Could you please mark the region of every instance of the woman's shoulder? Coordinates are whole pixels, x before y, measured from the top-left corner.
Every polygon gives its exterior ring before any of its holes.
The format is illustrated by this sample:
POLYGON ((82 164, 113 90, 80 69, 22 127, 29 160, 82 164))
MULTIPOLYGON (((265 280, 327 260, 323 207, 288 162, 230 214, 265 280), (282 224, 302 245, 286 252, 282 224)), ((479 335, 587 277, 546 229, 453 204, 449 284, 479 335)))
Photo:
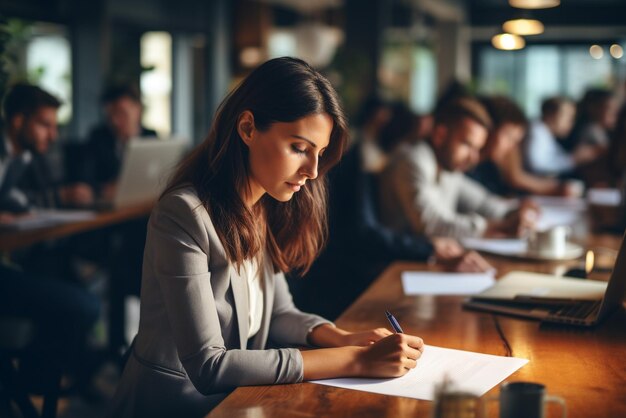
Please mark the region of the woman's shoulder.
POLYGON ((170 189, 162 195, 157 203, 157 208, 163 209, 173 206, 185 206, 192 208, 203 207, 203 205, 194 186, 190 184, 183 184, 183 185, 170 189))
POLYGON ((210 222, 210 217, 194 186, 190 184, 186 184, 173 188, 164 193, 158 201, 153 212, 154 217, 159 218, 164 216, 168 218, 178 219, 186 223, 190 222, 199 223, 205 223, 210 222))

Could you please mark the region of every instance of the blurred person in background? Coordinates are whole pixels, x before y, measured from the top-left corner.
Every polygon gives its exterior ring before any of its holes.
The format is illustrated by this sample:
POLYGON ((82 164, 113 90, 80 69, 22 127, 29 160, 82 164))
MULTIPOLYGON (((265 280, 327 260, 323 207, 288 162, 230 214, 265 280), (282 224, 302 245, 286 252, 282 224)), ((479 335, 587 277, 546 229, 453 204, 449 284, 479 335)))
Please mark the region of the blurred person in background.
POLYGON ((532 203, 526 201, 518 207, 489 192, 481 185, 464 174, 478 163, 492 125, 491 118, 482 104, 474 99, 464 98, 453 100, 443 107, 435 117, 435 124, 431 139, 414 144, 404 143, 396 148, 385 171, 381 174, 380 203, 383 222, 393 230, 424 234, 430 237, 439 236, 457 238, 483 236, 518 236, 533 227, 536 209, 532 203))
POLYGON ((381 172, 387 162, 387 156, 381 149, 379 143, 380 132, 388 123, 392 116, 393 110, 390 104, 376 95, 374 95, 366 99, 357 115, 355 119, 355 125, 356 129, 354 135, 358 142, 354 144, 359 146, 362 165, 363 170, 367 172, 381 172))
POLYGON ((576 106, 572 101, 562 97, 552 97, 543 101, 541 108, 541 118, 531 124, 524 148, 526 165, 531 172, 542 175, 561 175, 573 172, 577 167, 585 164, 597 158, 599 154, 599 148, 589 144, 581 144, 571 153, 564 149, 560 142, 569 136, 573 128, 576 115, 576 106))
POLYGON ((486 144, 481 153, 481 163, 467 174, 480 183, 493 193, 503 196, 509 196, 517 193, 539 195, 570 195, 576 191, 569 183, 557 179, 535 175, 525 169, 523 162, 521 143, 526 133, 528 122, 524 113, 520 107, 510 99, 502 96, 483 97, 481 101, 487 110, 493 122, 493 127, 488 137, 486 144))
POLYGON ((120 84, 108 87, 103 93, 101 99, 105 116, 105 121, 91 130, 86 145, 84 167, 87 178, 96 190, 96 194, 106 201, 111 200, 115 193, 117 180, 120 173, 125 147, 129 140, 136 138, 153 138, 157 136, 156 132, 143 126, 141 120, 143 109, 140 91, 134 84, 120 84))
POLYGON ((583 146, 591 147, 595 152, 595 157, 591 161, 577 169, 575 175, 583 180, 588 187, 601 186, 607 182, 605 178, 607 155, 611 146, 612 135, 616 125, 619 106, 617 98, 611 91, 603 89, 590 89, 584 95, 578 106, 578 113, 576 125, 567 146, 574 150, 583 146))
POLYGON ((576 127, 574 131, 574 148, 582 144, 586 144, 595 146, 604 151, 608 149, 610 142, 611 133, 615 126, 617 117, 618 105, 617 99, 610 91, 602 89, 590 89, 584 95, 578 106, 576 127))
POLYGON ((68 206, 80 206, 90 203, 93 197, 90 188, 87 184, 79 183, 65 186, 53 183, 50 169, 46 156, 52 143, 56 141, 58 136, 57 125, 57 111, 61 104, 60 100, 35 85, 21 83, 13 86, 4 99, 3 107, 5 124, 4 139, 0 141, 0 210, 5 212, 4 220, 10 219, 6 212, 14 214, 25 213, 34 208, 52 208, 68 206))

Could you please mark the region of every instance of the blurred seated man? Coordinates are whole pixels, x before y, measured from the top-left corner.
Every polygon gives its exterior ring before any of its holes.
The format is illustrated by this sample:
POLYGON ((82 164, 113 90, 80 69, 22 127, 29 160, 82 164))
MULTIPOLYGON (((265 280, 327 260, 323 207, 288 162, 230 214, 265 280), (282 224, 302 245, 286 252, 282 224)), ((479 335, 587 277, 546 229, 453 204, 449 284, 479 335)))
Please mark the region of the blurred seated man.
POLYGON ((597 147, 587 144, 582 144, 575 149, 573 153, 566 151, 559 142, 569 136, 574 125, 576 110, 574 103, 566 98, 554 97, 545 100, 541 107, 541 119, 532 123, 525 144, 525 163, 533 173, 544 175, 560 175, 572 172, 577 167, 593 160, 598 157, 597 147))
POLYGON ((121 168, 125 146, 130 139, 142 137, 157 137, 156 132, 141 126, 142 107, 140 91, 132 84, 113 85, 105 90, 101 98, 106 120, 91 130, 87 144, 84 165, 87 178, 96 190, 97 194, 105 200, 111 200, 115 193, 115 187, 121 168))
MULTIPOLYGON (((36 378, 52 361, 77 360, 86 334, 99 316, 99 300, 75 283, 68 282, 68 277, 53 277, 60 273, 53 269, 35 268, 43 263, 41 259, 58 249, 51 245, 43 248, 33 248, 13 255, 13 261, 4 256, 0 261, 0 315, 5 316, 28 318, 37 326, 38 332, 33 346, 34 356, 21 364, 22 369, 27 365, 36 378)), ((58 188, 48 184, 44 156, 51 142, 56 139, 57 133, 56 113, 60 103, 56 98, 38 87, 26 84, 18 84, 9 90, 3 104, 6 130, 0 148, 0 221, 4 224, 10 224, 16 217, 25 216, 27 211, 34 209, 54 207, 68 197, 70 188, 58 188)), ((55 266, 61 264, 67 254, 53 260, 55 266)), ((73 196, 81 196, 80 191, 73 196)))
POLYGON ((483 106, 477 100, 463 98, 451 102, 442 108, 435 117, 435 125, 430 140, 411 144, 404 144, 397 148, 382 175, 379 196, 383 222, 389 227, 397 231, 410 231, 415 234, 424 234, 431 237, 437 236, 457 238, 483 236, 518 236, 533 225, 536 216, 534 204, 525 203, 515 210, 512 204, 489 192, 477 182, 466 177, 464 173, 477 164, 492 125, 491 119, 483 106))
POLYGON ((45 156, 52 142, 57 139, 57 110, 61 104, 58 99, 36 86, 25 84, 16 84, 6 95, 3 106, 5 122, 4 138, 0 143, 0 211, 16 214, 26 212, 35 207, 52 208, 63 206, 78 206, 90 203, 92 199, 91 189, 88 185, 81 183, 68 186, 61 186, 51 183, 50 171, 45 156))
POLYGON ((525 135, 528 122, 521 108, 510 99, 502 96, 495 96, 480 99, 493 121, 493 127, 488 137, 487 142, 481 153, 481 162, 473 169, 468 172, 469 176, 483 185, 491 192, 503 196, 512 195, 518 193, 538 195, 571 195, 578 191, 570 183, 553 178, 536 175, 527 171, 524 166, 520 144, 525 135))

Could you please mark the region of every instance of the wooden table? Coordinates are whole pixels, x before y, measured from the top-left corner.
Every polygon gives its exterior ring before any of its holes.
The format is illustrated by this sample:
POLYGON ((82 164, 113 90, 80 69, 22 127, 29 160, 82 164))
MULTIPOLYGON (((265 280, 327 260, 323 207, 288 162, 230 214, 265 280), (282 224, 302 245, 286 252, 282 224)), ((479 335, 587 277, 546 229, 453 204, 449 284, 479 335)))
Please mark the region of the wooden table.
POLYGON ((155 202, 147 202, 140 204, 131 206, 124 208, 100 212, 93 218, 88 220, 61 224, 49 227, 39 228, 25 231, 15 230, 0 230, 0 252, 11 252, 41 242, 48 240, 56 239, 113 225, 137 218, 148 216, 155 202))
MULTIPOLYGON (((392 310, 407 333, 421 336, 427 344, 504 356, 515 356, 529 359, 529 363, 507 379, 511 381, 531 381, 545 384, 549 393, 565 397, 569 418, 605 417, 609 418, 626 417, 626 313, 623 308, 613 314, 598 328, 591 330, 551 326, 539 326, 539 322, 466 310, 461 307, 462 297, 446 296, 404 296, 399 275, 403 270, 433 270, 432 266, 416 263, 398 262, 391 265, 336 322, 338 326, 353 330, 389 326, 383 312, 386 308, 392 310)), ((209 414, 209 418, 354 417, 429 417, 432 403, 408 398, 387 396, 306 383, 300 384, 238 388, 209 414)), ((500 276, 512 270, 522 270, 546 273, 551 273, 581 262, 557 263, 535 262, 489 257, 500 276)), ((591 246, 601 246, 617 249, 620 241, 619 237, 607 235, 593 235, 587 243, 591 246)), ((486 395, 497 395, 500 390, 496 387, 486 395)), ((497 416, 495 406, 490 416, 497 416)))

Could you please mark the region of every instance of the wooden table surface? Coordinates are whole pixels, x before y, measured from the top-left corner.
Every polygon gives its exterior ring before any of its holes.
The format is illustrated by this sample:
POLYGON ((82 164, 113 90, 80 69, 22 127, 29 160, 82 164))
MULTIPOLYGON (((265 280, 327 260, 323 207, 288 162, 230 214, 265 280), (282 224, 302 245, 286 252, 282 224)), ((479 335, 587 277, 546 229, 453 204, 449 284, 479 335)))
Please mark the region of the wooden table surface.
MULTIPOLYGON (((418 263, 398 262, 391 265, 336 322, 338 326, 353 330, 388 326, 383 310, 390 309, 396 316, 406 332, 421 336, 427 344, 496 355, 528 358, 529 363, 509 377, 508 381, 531 381, 546 384, 548 393, 561 396, 566 400, 568 418, 604 417, 611 418, 626 417, 626 313, 623 307, 608 318, 598 327, 590 330, 553 326, 540 326, 540 322, 466 310, 461 305, 463 298, 456 296, 404 296, 400 280, 400 272, 407 270, 434 270, 432 266, 418 263)), ((399 397, 381 395, 307 383, 297 384, 238 388, 209 414, 210 418, 351 417, 430 417, 432 402, 399 397)), ((560 272, 581 262, 535 262, 496 257, 488 258, 497 269, 500 276, 512 270, 521 270, 545 273, 560 272)), ((619 249, 620 237, 608 235, 592 235, 585 244, 593 248, 598 246, 619 249)), ((497 395, 500 390, 497 386, 486 395, 497 395)), ((596 275, 598 279, 608 279, 608 273, 596 275)), ((490 416, 496 416, 495 406, 490 416)))
POLYGON ((148 216, 155 202, 147 202, 141 204, 130 206, 125 208, 109 210, 97 213, 95 217, 89 220, 66 223, 53 226, 23 231, 17 230, 0 230, 0 252, 9 252, 48 240, 61 238, 75 234, 101 228, 144 216, 148 216))

